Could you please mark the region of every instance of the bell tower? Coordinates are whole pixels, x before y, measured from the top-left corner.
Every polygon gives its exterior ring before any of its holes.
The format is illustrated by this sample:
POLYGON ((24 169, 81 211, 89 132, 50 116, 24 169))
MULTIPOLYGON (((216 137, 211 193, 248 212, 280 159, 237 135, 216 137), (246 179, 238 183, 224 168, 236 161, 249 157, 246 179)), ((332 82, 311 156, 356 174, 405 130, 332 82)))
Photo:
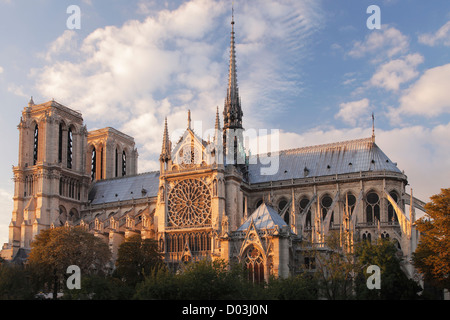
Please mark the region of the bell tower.
POLYGON ((28 104, 23 110, 19 125, 19 146, 18 165, 13 167, 14 181, 14 206, 11 221, 9 227, 9 241, 1 254, 13 258, 20 249, 29 250, 31 241, 39 232, 52 226, 58 226, 74 222, 79 219, 82 203, 86 203, 88 190, 90 183, 90 177, 86 173, 86 164, 87 132, 81 114, 64 106, 53 100, 36 105, 31 97, 28 104))

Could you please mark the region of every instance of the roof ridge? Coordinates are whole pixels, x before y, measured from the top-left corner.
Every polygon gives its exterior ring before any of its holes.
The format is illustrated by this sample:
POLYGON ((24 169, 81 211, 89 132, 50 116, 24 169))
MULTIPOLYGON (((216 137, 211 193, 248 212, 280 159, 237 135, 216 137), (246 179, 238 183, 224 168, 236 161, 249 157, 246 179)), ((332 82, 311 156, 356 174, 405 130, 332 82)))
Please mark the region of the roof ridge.
POLYGON ((283 154, 290 153, 294 153, 300 151, 307 151, 327 148, 336 147, 352 144, 363 143, 370 143, 374 145, 375 145, 371 137, 367 138, 363 138, 350 140, 346 140, 337 142, 323 144, 293 148, 280 150, 273 152, 268 152, 259 154, 255 154, 251 156, 261 156, 266 155, 272 153, 277 154, 285 153, 283 154))
POLYGON ((118 177, 114 177, 98 180, 95 181, 95 183, 107 182, 110 181, 123 179, 135 177, 144 175, 149 174, 153 174, 160 173, 160 171, 159 170, 155 170, 153 171, 149 171, 128 175, 118 177))

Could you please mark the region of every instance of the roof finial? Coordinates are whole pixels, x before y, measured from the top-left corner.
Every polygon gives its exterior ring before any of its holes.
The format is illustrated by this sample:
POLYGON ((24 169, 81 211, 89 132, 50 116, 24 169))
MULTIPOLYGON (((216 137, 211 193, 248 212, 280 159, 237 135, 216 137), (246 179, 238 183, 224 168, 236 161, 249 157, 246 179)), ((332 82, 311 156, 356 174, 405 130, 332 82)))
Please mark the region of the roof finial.
POLYGON ((375 142, 375 125, 374 114, 372 111, 372 141, 375 142))
POLYGON ((189 109, 188 112, 188 129, 191 129, 191 113, 189 109))
POLYGON ((32 95, 31 97, 28 104, 29 107, 36 105, 35 104, 33 100, 33 99, 32 95))

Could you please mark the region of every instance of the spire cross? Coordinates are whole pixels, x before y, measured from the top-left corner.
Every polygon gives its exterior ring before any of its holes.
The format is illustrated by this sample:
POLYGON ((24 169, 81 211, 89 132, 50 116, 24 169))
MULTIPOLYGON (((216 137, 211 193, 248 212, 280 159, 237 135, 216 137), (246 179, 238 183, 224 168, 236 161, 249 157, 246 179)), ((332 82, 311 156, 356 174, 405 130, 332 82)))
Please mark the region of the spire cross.
POLYGON ((372 141, 375 142, 375 125, 374 114, 372 111, 372 141))

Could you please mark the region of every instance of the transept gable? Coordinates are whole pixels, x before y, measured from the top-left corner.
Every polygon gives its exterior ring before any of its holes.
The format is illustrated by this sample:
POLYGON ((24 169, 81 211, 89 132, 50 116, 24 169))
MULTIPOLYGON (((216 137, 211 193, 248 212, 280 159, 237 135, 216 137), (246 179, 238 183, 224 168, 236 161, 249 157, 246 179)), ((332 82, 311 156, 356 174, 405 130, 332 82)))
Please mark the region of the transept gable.
POLYGON ((261 238, 253 220, 250 220, 250 224, 245 236, 244 241, 243 241, 239 251, 239 257, 243 256, 248 247, 253 246, 257 248, 262 252, 265 257, 269 251, 271 247, 271 246, 270 242, 264 241, 261 238))
POLYGON ((176 145, 173 150, 171 156, 173 160, 173 164, 178 165, 182 167, 190 167, 196 165, 202 165, 202 162, 206 161, 208 158, 206 147, 207 143, 195 134, 193 130, 188 127, 181 137, 176 145))

